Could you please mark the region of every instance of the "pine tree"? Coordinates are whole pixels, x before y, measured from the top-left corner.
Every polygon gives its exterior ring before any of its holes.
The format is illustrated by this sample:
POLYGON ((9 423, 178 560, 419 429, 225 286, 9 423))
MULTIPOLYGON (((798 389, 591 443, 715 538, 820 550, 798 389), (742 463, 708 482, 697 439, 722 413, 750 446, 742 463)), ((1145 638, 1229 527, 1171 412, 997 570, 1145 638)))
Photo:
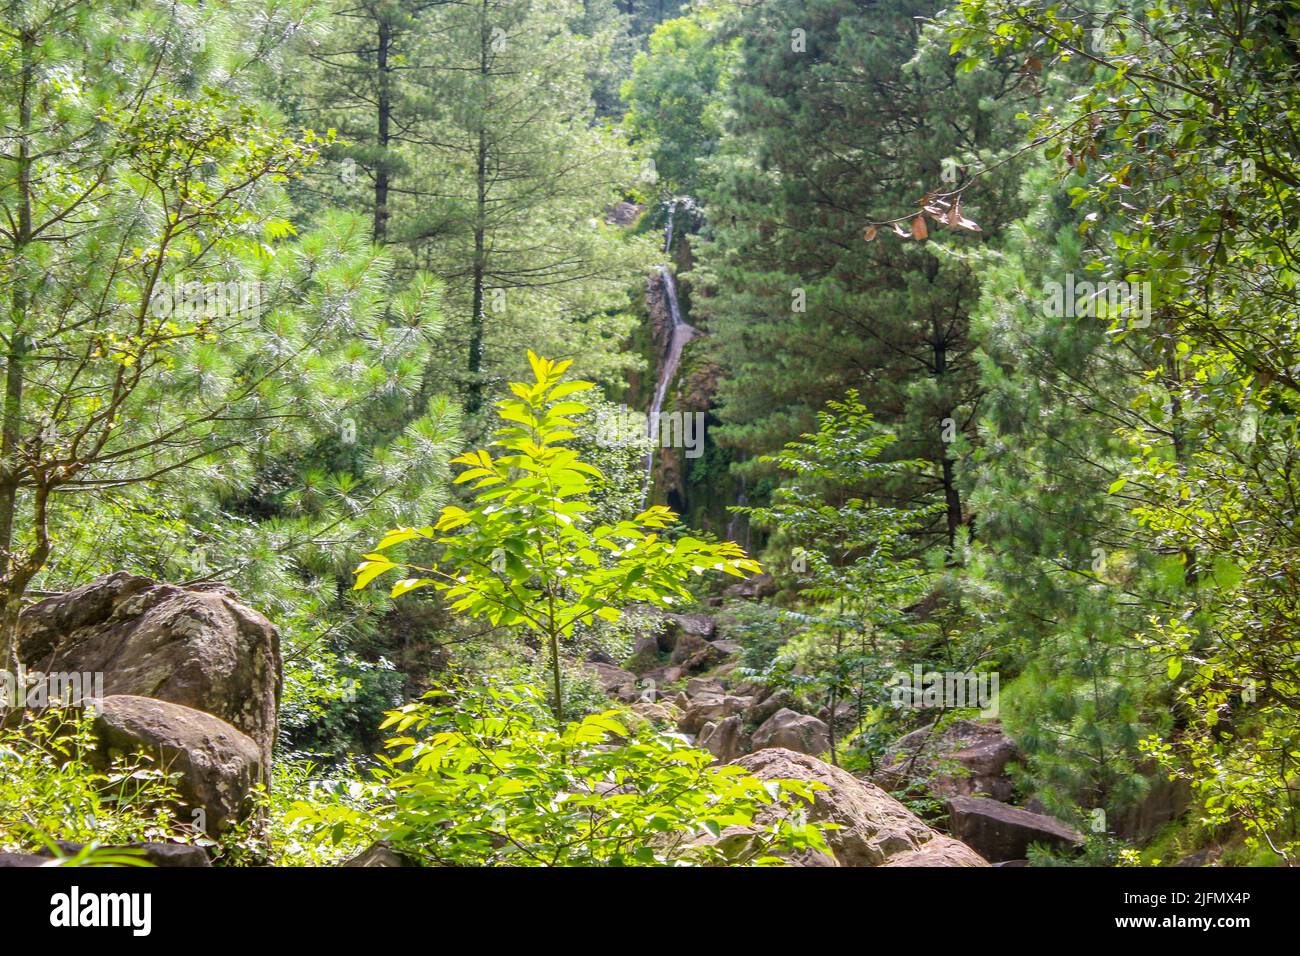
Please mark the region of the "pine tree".
MULTIPOLYGON (((917 23, 935 7, 910 1, 865 6, 844 0, 784 0, 745 11, 732 27, 738 40, 737 64, 728 81, 729 100, 724 135, 704 199, 711 241, 703 245, 696 282, 711 292, 701 302, 717 357, 729 372, 720 385, 720 440, 747 458, 772 449, 810 425, 814 410, 855 386, 872 412, 900 438, 893 453, 934 463, 924 479, 890 491, 900 504, 939 492, 947 507, 930 531, 951 548, 965 519, 950 439, 970 430, 980 391, 967 318, 978 289, 965 257, 979 236, 912 219, 923 194, 960 189, 961 164, 991 164, 1007 135, 997 124, 1012 108, 996 99, 1008 81, 998 69, 966 76, 917 23), (896 229, 871 223, 903 217, 896 229)), ((1005 172, 990 177, 994 185, 967 200, 964 215, 994 235, 1015 203, 999 193, 1013 178, 1005 172)))
POLYGON ((257 78, 241 71, 250 49, 273 50, 284 25, 272 17, 248 25, 232 11, 95 3, 26 5, 5 11, 0 73, 16 95, 0 103, 0 128, 13 148, 0 155, 0 235, 6 389, 0 479, 0 573, 6 618, 0 644, 8 664, 17 611, 28 587, 72 587, 94 574, 127 567, 179 579, 229 580, 282 621, 291 644, 296 624, 326 604, 348 559, 328 549, 390 521, 402 501, 439 503, 446 484, 435 455, 454 434, 454 414, 434 400, 413 419, 390 414, 416 391, 438 328, 438 282, 426 274, 391 283, 392 264, 356 217, 331 213, 297 236, 282 184, 309 168, 329 139, 307 131, 288 136, 254 92, 257 78))
POLYGON ((352 169, 372 190, 354 184, 346 199, 375 219, 375 235, 398 250, 402 268, 427 270, 445 282, 446 334, 456 347, 439 351, 427 368, 417 407, 434 392, 458 385, 470 415, 480 410, 484 386, 515 370, 523 345, 579 358, 587 375, 610 375, 628 365, 615 346, 628 330, 627 291, 648 262, 648 247, 604 223, 605 211, 636 180, 639 162, 620 134, 596 120, 592 81, 612 42, 612 25, 574 0, 482 0, 471 4, 392 3, 360 9, 340 8, 321 25, 327 34, 314 47, 325 68, 308 80, 296 112, 337 128, 354 144, 340 148, 330 183, 328 192, 339 195, 338 172, 352 169), (333 66, 345 65, 341 80, 333 66))

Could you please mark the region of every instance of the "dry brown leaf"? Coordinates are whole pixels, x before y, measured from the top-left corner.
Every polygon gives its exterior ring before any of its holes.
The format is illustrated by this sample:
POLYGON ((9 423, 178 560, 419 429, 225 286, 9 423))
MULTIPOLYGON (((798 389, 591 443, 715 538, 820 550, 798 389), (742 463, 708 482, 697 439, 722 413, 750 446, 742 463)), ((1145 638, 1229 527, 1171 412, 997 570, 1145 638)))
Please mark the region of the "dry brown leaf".
POLYGON ((869 242, 875 239, 877 234, 877 229, 875 225, 869 225, 866 226, 863 235, 863 239, 869 242))
POLYGON ((955 203, 945 219, 945 223, 951 227, 977 233, 983 232, 978 224, 964 216, 961 211, 960 196, 955 203))
POLYGON ((912 221, 912 237, 919 241, 925 240, 928 236, 928 230, 923 215, 918 214, 912 221))

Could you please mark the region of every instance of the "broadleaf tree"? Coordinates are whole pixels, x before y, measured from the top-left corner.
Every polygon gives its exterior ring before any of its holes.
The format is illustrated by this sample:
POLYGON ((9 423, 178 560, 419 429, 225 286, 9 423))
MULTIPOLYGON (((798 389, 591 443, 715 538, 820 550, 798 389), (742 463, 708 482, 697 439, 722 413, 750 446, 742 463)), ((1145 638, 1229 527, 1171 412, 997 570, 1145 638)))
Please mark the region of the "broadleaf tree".
POLYGON ((632 517, 592 525, 587 519, 593 507, 586 499, 603 476, 565 443, 575 438, 576 419, 589 408, 571 397, 592 387, 590 382, 563 379, 570 361, 553 361, 528 353, 534 381, 510 384, 513 397, 497 402, 497 415, 503 425, 495 431, 492 449, 472 450, 452 460, 463 467, 455 481, 472 486, 474 496, 468 507, 446 506, 433 526, 393 528, 358 565, 355 587, 361 588, 388 571, 406 574, 390 588, 394 597, 427 587, 437 588, 454 611, 504 627, 522 628, 539 636, 545 644, 551 670, 551 702, 557 721, 563 722, 561 646, 579 624, 618 620, 623 606, 634 602, 665 606, 691 600, 690 577, 716 571, 741 578, 760 567, 735 542, 712 543, 689 534, 667 537, 675 515, 664 506, 653 506, 632 517), (395 560, 384 553, 398 544, 424 540, 438 545, 438 561, 424 565, 395 560))

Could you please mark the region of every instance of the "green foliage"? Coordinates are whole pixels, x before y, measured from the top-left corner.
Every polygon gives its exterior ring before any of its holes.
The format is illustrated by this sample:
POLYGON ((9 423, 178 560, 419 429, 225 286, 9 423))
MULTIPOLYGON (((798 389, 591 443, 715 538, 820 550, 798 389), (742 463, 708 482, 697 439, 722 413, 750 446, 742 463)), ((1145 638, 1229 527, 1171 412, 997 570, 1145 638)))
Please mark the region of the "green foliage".
POLYGON ((425 396, 461 390, 470 413, 508 377, 522 372, 520 342, 531 342, 540 352, 575 356, 586 374, 615 376, 636 361, 617 346, 630 330, 627 290, 649 263, 652 244, 604 223, 605 211, 637 177, 637 158, 620 132, 597 119, 591 81, 608 68, 615 26, 596 5, 567 0, 485 0, 476 4, 399 2, 363 5, 329 3, 295 46, 296 82, 275 93, 299 123, 337 127, 344 142, 333 145, 299 197, 313 208, 324 200, 365 215, 375 241, 390 245, 403 273, 420 269, 436 274, 445 285, 446 346, 424 357, 425 396))
POLYGON ((1106 312, 1066 322, 1068 339, 1106 334, 1113 355, 1083 365, 1123 371, 1086 406, 1103 413, 1115 435, 1102 468, 1074 439, 1078 412, 1059 411, 1070 429, 1052 437, 1097 484, 1083 499, 1096 514, 1103 485, 1111 498, 1103 510, 1121 515, 1117 561, 1105 560, 1084 647, 1077 640, 1055 652, 1101 692, 1092 695, 1107 714, 1083 715, 1083 726, 1119 729, 1123 737, 1090 734, 1084 750, 1134 753, 1140 718, 1138 687, 1165 685, 1176 695, 1173 727, 1160 727, 1145 749, 1197 787, 1211 827, 1232 821, 1288 861, 1295 853, 1294 763, 1296 664, 1294 469, 1297 384, 1295 380, 1297 171, 1294 144, 1300 117, 1294 49, 1295 9, 1268 3, 1111 6, 964 0, 948 18, 953 47, 974 71, 992 56, 1017 56, 1050 95, 1029 114, 1036 143, 1062 179, 1058 206, 1078 209, 1072 246, 1094 278, 1149 284, 1151 309, 1140 317, 1106 312), (1144 621, 1125 620, 1125 610, 1146 610, 1144 621))
POLYGON ((577 626, 619 619, 622 605, 638 602, 668 606, 691 598, 688 578, 715 570, 739 577, 759 568, 734 542, 713 544, 687 534, 670 541, 659 534, 672 523, 673 513, 661 505, 612 523, 591 524, 588 496, 604 479, 599 470, 581 460, 565 442, 576 437, 574 419, 590 409, 568 397, 591 388, 591 382, 561 380, 571 362, 553 362, 528 352, 535 381, 510 385, 515 398, 496 403, 503 426, 495 432, 496 457, 486 450, 471 451, 452 460, 467 467, 456 477, 457 484, 474 483, 472 507, 445 506, 435 526, 392 529, 357 568, 357 589, 391 570, 415 573, 391 586, 393 598, 427 586, 438 589, 456 612, 500 626, 522 628, 544 638, 552 667, 552 700, 557 719, 562 721, 561 641, 572 637, 577 626), (397 563, 382 552, 411 540, 431 540, 441 547, 439 562, 429 566, 397 563))
MULTIPOLYGON (((880 460, 897 436, 880 429, 852 389, 843 401, 833 401, 818 414, 819 430, 787 444, 781 452, 764 458, 790 476, 774 493, 768 507, 735 509, 749 515, 757 527, 775 529, 774 548, 791 548, 787 563, 809 610, 784 615, 799 631, 764 672, 768 680, 823 697, 829 714, 837 715, 841 701, 851 702, 856 726, 869 725, 868 714, 888 701, 887 679, 900 665, 899 644, 922 632, 902 609, 917 599, 933 576, 911 552, 915 548, 910 539, 943 504, 926 502, 910 508, 891 507, 867 496, 867 489, 917 473, 926 463, 919 461, 880 460)), ((832 725, 832 759, 839 757, 835 729, 832 725)))
MULTIPOLYGON (((365 223, 350 215, 324 211, 300 229, 285 191, 333 146, 330 133, 288 132, 253 91, 261 75, 255 64, 278 57, 295 21, 287 6, 243 18, 247 5, 83 3, 10 5, 0 17, 0 74, 13 94, 0 98, 0 126, 6 140, 26 145, 0 156, 0 204, 13 228, 0 234, 0 277, 7 292, 0 323, 11 387, 0 426, 5 460, 0 472, 0 576, 10 617, 25 589, 65 590, 104 572, 126 569, 169 580, 223 580, 278 622, 291 653, 311 646, 318 661, 350 666, 353 646, 386 606, 344 597, 348 541, 368 540, 398 519, 399 507, 436 508, 446 500, 445 454, 459 434, 456 410, 421 386, 425 365, 442 330, 440 282, 417 269, 397 277, 392 256, 372 245, 365 223)), ((289 692, 310 708, 316 688, 291 680, 289 692)))
POLYGON ((925 520, 943 508, 933 501, 901 509, 861 496, 874 485, 908 480, 927 464, 919 460, 880 460, 898 437, 880 428, 852 389, 842 400, 833 400, 818 415, 818 430, 786 444, 782 451, 759 460, 777 465, 789 477, 773 494, 769 507, 741 508, 757 526, 780 529, 773 543, 790 551, 792 567, 811 598, 824 601, 843 599, 858 608, 860 617, 870 617, 878 607, 896 605, 914 595, 925 572, 919 560, 906 554, 913 549, 907 538, 921 528, 925 520))
POLYGON ((142 841, 211 843, 199 834, 188 834, 172 813, 178 797, 166 774, 142 756, 104 761, 91 760, 97 745, 91 713, 49 709, 39 714, 10 713, 7 724, 0 729, 0 852, 54 851, 54 856, 70 865, 132 865, 129 852, 102 850, 100 846, 142 841), (86 844, 82 851, 71 856, 58 851, 54 839, 86 844))
MULTIPOLYGON (((120 568, 174 581, 224 581, 277 622, 285 647, 282 760, 261 812, 212 850, 224 864, 334 864, 382 838, 423 863, 588 865, 765 862, 821 842, 804 820, 806 788, 758 783, 672 738, 626 728, 582 664, 594 651, 624 661, 640 626, 624 607, 685 607, 711 571, 740 577, 759 568, 740 547, 679 526, 668 508, 643 508, 645 437, 613 434, 624 408, 591 396, 635 394, 655 329, 630 334, 659 215, 678 215, 674 256, 700 337, 679 374, 718 427, 680 477, 698 528, 733 500, 761 532, 781 586, 776 607, 728 604, 719 626, 745 646, 744 671, 831 713, 834 759, 863 772, 916 715, 889 707, 889 676, 910 667, 1001 671, 1004 724, 1026 755, 1018 785, 1067 820, 1095 807, 1123 820, 1161 773, 1190 785, 1197 809, 1145 854, 1095 833, 1080 858, 1033 852, 1036 865, 1134 865, 1213 845, 1224 863, 1293 862, 1300 847, 1295 789, 1300 731, 1300 371, 1300 57, 1295 3, 1011 0, 788 0, 639 4, 545 0, 423 2, 24 0, 0 8, 0 664, 11 667, 22 602, 120 568), (1148 310, 1137 316, 1087 295, 1054 314, 1047 289, 1067 279, 1149 284, 1148 310), (372 765, 385 714, 450 672, 464 683, 392 713, 392 755, 372 765), (665 197, 633 230, 606 221, 613 202, 665 197), (499 429, 487 439, 483 396, 526 371, 495 408, 499 429)), ((87 845, 55 864, 130 864, 105 846, 144 838, 212 843, 172 821, 168 780, 145 762, 100 764, 85 720, 51 712, 0 731, 0 848, 54 848, 55 837, 87 845)))
POLYGON ((338 866, 368 846, 365 832, 345 833, 341 828, 331 835, 320 832, 299 810, 310 805, 316 813, 340 816, 365 811, 371 794, 369 762, 350 758, 327 765, 301 756, 288 756, 277 761, 269 789, 260 789, 256 795, 256 806, 248 818, 223 837, 217 864, 231 866, 338 866))
POLYGON ((694 194, 700 182, 699 162, 709 157, 720 134, 720 110, 732 43, 722 42, 715 34, 721 18, 706 11, 661 23, 649 38, 648 48, 633 59, 631 78, 623 84, 622 95, 629 108, 625 121, 630 130, 649 144, 660 192, 694 194))
POLYGON ((427 865, 632 866, 780 863, 779 854, 826 847, 820 828, 807 822, 805 811, 816 786, 796 781, 761 781, 734 766, 713 767, 711 754, 686 745, 679 737, 627 728, 616 711, 605 711, 555 729, 541 693, 527 686, 489 686, 435 692, 390 714, 385 724, 398 735, 387 742, 394 755, 384 761, 370 796, 377 802, 366 809, 302 804, 294 812, 294 820, 347 841, 362 832, 427 865), (723 832, 733 826, 753 833, 731 857, 727 851, 737 843, 723 832))
MULTIPOLYGON (((780 0, 736 7, 718 34, 736 47, 725 89, 722 131, 701 196, 709 226, 690 280, 703 291, 696 313, 707 320, 713 355, 729 372, 719 379, 717 441, 732 448, 749 478, 771 471, 758 460, 814 426, 816 412, 854 387, 871 396, 872 411, 898 438, 889 453, 903 460, 925 459, 929 467, 888 494, 897 502, 942 490, 947 508, 930 519, 925 532, 953 547, 966 518, 958 486, 963 467, 945 433, 970 434, 980 392, 967 319, 978 289, 967 258, 981 240, 969 231, 936 229, 929 237, 902 238, 882 223, 878 240, 865 227, 902 216, 902 233, 919 196, 960 186, 964 167, 1008 152, 1014 107, 1002 97, 1004 63, 967 77, 920 23, 940 6, 923 0, 899 0, 867 6, 847 0, 780 0)), ((1015 208, 1013 169, 1002 167, 988 190, 966 200, 966 213, 992 234, 1015 208)))

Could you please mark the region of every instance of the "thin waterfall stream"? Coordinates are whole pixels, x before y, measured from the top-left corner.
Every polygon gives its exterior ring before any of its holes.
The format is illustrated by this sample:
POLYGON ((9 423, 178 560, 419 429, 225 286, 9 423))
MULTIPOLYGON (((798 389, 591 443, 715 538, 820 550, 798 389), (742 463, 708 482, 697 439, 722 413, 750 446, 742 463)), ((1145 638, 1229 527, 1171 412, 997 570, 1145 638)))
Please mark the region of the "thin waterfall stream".
POLYGON ((698 334, 698 330, 684 321, 681 314, 676 283, 671 264, 671 250, 673 238, 674 213, 680 200, 676 198, 669 201, 665 233, 664 253, 667 259, 656 268, 660 275, 662 292, 667 305, 671 323, 670 339, 661 366, 647 421, 647 435, 651 440, 651 446, 646 458, 646 470, 643 497, 648 504, 652 486, 655 451, 660 439, 660 417, 667 392, 677 372, 685 344, 698 334))

